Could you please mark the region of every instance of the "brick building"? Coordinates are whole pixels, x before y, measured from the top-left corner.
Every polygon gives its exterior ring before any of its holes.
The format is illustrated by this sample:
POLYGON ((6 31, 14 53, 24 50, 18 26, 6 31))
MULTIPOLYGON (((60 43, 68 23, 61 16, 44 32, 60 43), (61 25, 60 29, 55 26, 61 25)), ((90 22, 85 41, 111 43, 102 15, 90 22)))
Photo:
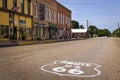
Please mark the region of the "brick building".
POLYGON ((0 0, 0 40, 4 40, 5 39, 10 40, 8 39, 13 38, 19 40, 26 38, 27 39, 31 39, 32 37, 32 0, 0 0))
POLYGON ((67 8, 58 2, 57 3, 57 28, 59 29, 59 37, 70 38, 71 36, 71 11, 67 8), (61 34, 64 36, 60 36, 61 34))
POLYGON ((33 8, 34 12, 33 10, 34 14, 33 20, 34 34, 34 39, 49 39, 56 38, 56 34, 57 28, 56 29, 57 21, 57 17, 56 19, 57 15, 57 5, 56 0, 34 0, 34 5, 33 3, 34 7, 33 8))
POLYGON ((65 7, 55 0, 34 0, 33 7, 34 12, 33 21, 33 26, 34 32, 33 36, 34 34, 34 39, 56 39, 60 37, 60 31, 61 33, 61 34, 66 36, 68 38, 70 37, 71 25, 70 26, 71 16, 71 11, 65 7))

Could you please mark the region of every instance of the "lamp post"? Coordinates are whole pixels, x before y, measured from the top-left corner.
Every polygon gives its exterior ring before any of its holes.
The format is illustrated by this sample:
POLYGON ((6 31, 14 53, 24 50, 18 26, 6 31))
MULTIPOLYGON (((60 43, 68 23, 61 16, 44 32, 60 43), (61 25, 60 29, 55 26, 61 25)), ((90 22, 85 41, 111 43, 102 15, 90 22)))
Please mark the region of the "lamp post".
POLYGON ((10 15, 10 26, 12 22, 13 25, 10 31, 11 31, 12 35, 11 33, 10 37, 12 40, 16 40, 17 38, 17 34, 15 34, 15 27, 14 20, 15 22, 14 18, 15 12, 17 12, 20 7, 12 7, 12 9, 10 15))

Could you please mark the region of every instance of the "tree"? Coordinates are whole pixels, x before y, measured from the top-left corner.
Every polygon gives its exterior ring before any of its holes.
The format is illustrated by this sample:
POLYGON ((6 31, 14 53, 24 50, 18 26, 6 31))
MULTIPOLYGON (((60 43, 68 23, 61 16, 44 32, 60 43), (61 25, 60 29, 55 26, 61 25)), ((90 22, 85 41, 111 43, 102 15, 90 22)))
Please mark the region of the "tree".
POLYGON ((94 35, 97 35, 97 30, 99 29, 95 26, 93 25, 90 25, 89 28, 89 32, 92 38, 94 35))
POLYGON ((71 21, 71 22, 73 29, 79 29, 79 22, 74 20, 71 21))
POLYGON ((84 26, 82 25, 81 24, 79 28, 81 29, 84 29, 84 26))
POLYGON ((112 33, 112 35, 118 37, 119 34, 119 38, 120 37, 120 28, 118 29, 119 28, 115 29, 112 33), (119 32, 119 33, 118 33, 118 32, 119 32))
POLYGON ((98 29, 97 33, 98 37, 102 37, 105 36, 110 37, 111 36, 111 32, 107 29, 98 29))

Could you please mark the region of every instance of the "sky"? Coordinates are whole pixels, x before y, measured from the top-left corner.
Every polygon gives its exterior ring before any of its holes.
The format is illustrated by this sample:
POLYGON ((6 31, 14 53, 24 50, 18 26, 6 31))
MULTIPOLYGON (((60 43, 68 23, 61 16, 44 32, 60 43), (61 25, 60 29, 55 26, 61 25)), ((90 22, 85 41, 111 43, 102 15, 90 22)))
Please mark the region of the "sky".
POLYGON ((94 25, 99 28, 102 29, 108 29, 112 32, 114 30, 118 28, 118 22, 120 22, 120 0, 56 0, 60 3, 72 11, 72 20, 74 20, 78 21, 80 25, 84 25, 85 29, 87 25, 86 19, 87 20, 88 20, 89 25, 94 25))

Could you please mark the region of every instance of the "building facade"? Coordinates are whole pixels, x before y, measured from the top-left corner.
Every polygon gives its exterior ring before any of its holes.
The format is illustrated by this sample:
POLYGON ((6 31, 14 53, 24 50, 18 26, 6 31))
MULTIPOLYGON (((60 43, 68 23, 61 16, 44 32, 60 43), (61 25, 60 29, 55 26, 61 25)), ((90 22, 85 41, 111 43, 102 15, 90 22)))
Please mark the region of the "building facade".
POLYGON ((57 39, 61 37, 64 38, 62 37, 70 38, 71 30, 71 23, 70 25, 71 19, 71 11, 65 7, 55 0, 34 0, 33 8, 34 12, 33 10, 34 13, 32 14, 34 14, 33 19, 34 35, 34 39, 57 39))
POLYGON ((59 31, 59 37, 67 38, 71 38, 71 11, 67 8, 63 6, 63 5, 58 2, 57 3, 57 27, 59 31))
POLYGON ((0 0, 0 40, 6 39, 10 39, 13 38, 18 40, 27 39, 32 39, 32 20, 33 22, 32 17, 33 19, 32 14, 33 14, 32 9, 32 0, 0 0))
POLYGON ((71 18, 71 11, 55 0, 0 0, 0 40, 7 39, 7 40, 10 39, 24 40, 24 39, 28 40, 29 39, 38 40, 43 39, 41 40, 48 39, 59 39, 60 37, 63 38, 70 38, 71 24, 70 26, 71 18))
POLYGON ((56 34, 57 28, 56 29, 57 21, 57 17, 56 19, 57 15, 57 5, 56 0, 34 0, 33 9, 34 10, 33 13, 34 11, 33 15, 34 13, 33 20, 34 33, 33 36, 34 34, 34 39, 54 39, 56 38, 56 34))

